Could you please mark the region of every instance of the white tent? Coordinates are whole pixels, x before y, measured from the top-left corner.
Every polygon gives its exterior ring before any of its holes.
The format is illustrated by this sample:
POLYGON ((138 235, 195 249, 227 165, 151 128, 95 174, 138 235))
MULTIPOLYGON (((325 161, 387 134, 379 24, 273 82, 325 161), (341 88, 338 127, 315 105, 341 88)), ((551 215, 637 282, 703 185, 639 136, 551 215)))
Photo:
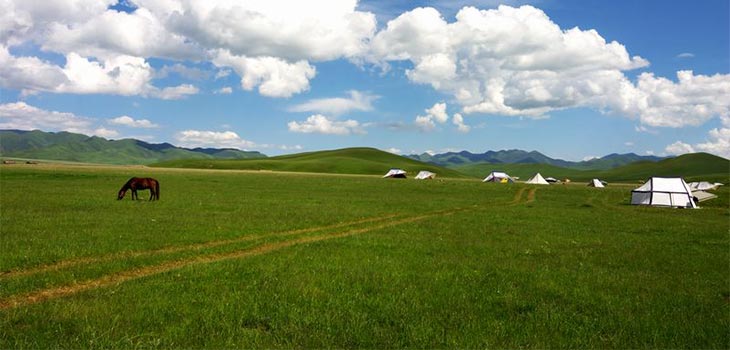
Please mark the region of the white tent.
POLYGON ((392 168, 382 177, 385 178, 406 178, 406 171, 396 168, 392 168))
POLYGON ((415 179, 434 179, 436 176, 436 174, 429 171, 421 171, 416 175, 415 179))
POLYGON ((544 179, 540 173, 538 173, 536 174, 524 183, 530 184, 549 185, 549 182, 546 181, 546 179, 544 179))
POLYGON ((604 188, 603 182, 598 179, 592 179, 588 184, 588 186, 593 187, 600 188, 604 188))
POLYGON ((681 178, 670 178, 652 177, 642 186, 632 191, 631 204, 640 205, 665 206, 685 208, 696 208, 690 188, 681 178))
POLYGON ((714 190, 718 188, 718 187, 722 185, 721 183, 715 183, 715 184, 704 181, 700 182, 694 182, 688 183, 689 188, 694 191, 696 190, 703 191, 710 190, 714 190))
POLYGON ((544 179, 549 183, 557 183, 561 182, 557 179, 552 177, 548 177, 544 179))
POLYGON ((513 183, 514 179, 507 174, 503 172, 493 171, 482 181, 485 182, 494 182, 507 183, 505 182, 513 183))

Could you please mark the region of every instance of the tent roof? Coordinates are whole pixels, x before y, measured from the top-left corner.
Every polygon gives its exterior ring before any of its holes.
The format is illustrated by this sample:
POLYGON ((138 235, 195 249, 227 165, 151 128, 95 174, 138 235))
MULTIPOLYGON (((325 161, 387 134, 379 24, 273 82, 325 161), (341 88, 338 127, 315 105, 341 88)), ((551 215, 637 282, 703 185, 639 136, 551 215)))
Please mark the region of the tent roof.
POLYGON ((638 188, 633 191, 638 191, 651 192, 649 191, 658 192, 681 193, 689 193, 691 192, 688 185, 680 178, 673 178, 651 177, 645 184, 638 188))
POLYGON ((416 175, 415 179, 423 179, 432 178, 436 176, 436 174, 432 172, 428 171, 421 171, 416 175))

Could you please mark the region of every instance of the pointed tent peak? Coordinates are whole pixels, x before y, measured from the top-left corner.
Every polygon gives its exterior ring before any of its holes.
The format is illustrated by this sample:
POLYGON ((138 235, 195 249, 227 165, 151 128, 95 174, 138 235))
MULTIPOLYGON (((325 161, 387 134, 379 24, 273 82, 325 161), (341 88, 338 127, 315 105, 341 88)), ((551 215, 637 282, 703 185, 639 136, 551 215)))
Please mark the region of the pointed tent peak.
POLYGON ((539 172, 536 174, 525 182, 525 183, 530 184, 549 185, 549 181, 548 183, 545 178, 543 178, 541 174, 539 172))
POLYGON ((416 175, 415 179, 432 179, 436 177, 436 174, 432 172, 423 170, 425 171, 421 171, 416 175))

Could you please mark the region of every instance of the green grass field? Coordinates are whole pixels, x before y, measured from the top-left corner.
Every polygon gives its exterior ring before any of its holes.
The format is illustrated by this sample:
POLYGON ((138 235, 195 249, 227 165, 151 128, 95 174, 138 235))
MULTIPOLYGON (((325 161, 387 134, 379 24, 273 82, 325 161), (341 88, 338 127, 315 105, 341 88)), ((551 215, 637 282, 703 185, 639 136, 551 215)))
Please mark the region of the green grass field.
POLYGON ((719 198, 702 203, 702 210, 686 210, 628 206, 632 186, 613 185, 601 190, 578 185, 532 186, 481 183, 479 179, 403 180, 366 176, 40 165, 0 166, 0 348, 559 348, 728 348, 730 344, 730 196, 727 186, 718 191, 719 198), (154 176, 162 182, 160 202, 116 200, 116 191, 131 176, 154 176))

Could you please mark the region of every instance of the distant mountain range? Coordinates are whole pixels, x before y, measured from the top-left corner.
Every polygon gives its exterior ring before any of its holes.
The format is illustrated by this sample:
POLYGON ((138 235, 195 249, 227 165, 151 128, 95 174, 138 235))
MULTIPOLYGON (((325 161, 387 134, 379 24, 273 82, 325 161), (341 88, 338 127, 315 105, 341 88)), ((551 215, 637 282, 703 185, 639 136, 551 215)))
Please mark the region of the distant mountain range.
POLYGON ((255 151, 251 152, 228 148, 221 149, 213 148, 188 148, 178 147, 168 143, 155 144, 133 139, 109 140, 99 137, 66 132, 54 132, 11 130, 0 130, 0 156, 7 157, 56 160, 112 164, 147 164, 180 159, 240 159, 267 158, 264 154, 255 151))
POLYGON ((633 153, 621 154, 611 154, 601 158, 593 159, 587 161, 575 162, 552 158, 536 151, 529 152, 521 150, 502 150, 498 151, 489 151, 479 154, 475 154, 467 151, 455 152, 450 152, 432 155, 427 153, 407 155, 408 158, 446 167, 454 167, 479 163, 502 164, 546 164, 566 168, 580 170, 606 170, 636 162, 641 161, 657 162, 665 158, 653 156, 641 156, 633 153))

